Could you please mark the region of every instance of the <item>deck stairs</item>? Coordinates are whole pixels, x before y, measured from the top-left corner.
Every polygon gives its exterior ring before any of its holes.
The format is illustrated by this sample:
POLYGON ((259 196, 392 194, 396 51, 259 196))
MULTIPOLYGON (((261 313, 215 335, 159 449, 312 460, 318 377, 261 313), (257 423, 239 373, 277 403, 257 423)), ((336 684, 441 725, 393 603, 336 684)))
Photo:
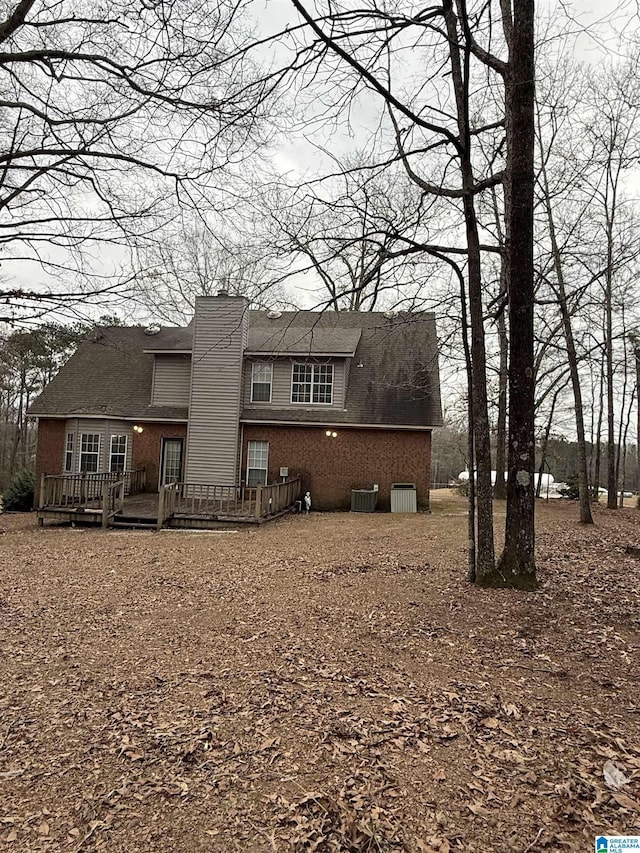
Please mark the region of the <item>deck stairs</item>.
POLYGON ((157 530, 157 517, 154 518, 149 516, 143 517, 132 515, 125 515, 117 514, 111 519, 110 526, 114 528, 140 529, 157 530))

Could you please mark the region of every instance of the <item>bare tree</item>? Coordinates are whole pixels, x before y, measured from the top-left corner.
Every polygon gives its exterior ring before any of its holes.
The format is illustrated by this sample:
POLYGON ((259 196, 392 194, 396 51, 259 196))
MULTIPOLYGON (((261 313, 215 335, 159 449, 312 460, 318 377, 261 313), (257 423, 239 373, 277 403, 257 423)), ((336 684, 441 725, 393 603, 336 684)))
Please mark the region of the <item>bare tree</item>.
MULTIPOLYGON (((570 158, 564 160, 557 166, 563 186, 551 185, 550 164, 557 155, 556 148, 561 128, 579 103, 581 94, 577 87, 582 73, 577 66, 572 70, 564 66, 547 70, 544 87, 539 93, 537 105, 537 137, 540 155, 539 176, 538 180, 540 200, 544 215, 546 236, 545 245, 548 240, 548 269, 543 257, 538 259, 540 276, 552 291, 554 304, 559 308, 573 395, 579 458, 578 477, 580 500, 580 522, 587 524, 593 523, 590 501, 582 388, 579 370, 579 359, 574 330, 573 316, 580 305, 580 298, 585 288, 576 288, 577 295, 570 290, 567 278, 569 274, 566 267, 567 243, 562 244, 557 225, 557 200, 560 192, 569 193, 581 179, 583 165, 570 158)), ((573 249, 576 239, 582 238, 579 228, 590 200, 588 198, 577 210, 566 235, 573 249)))
POLYGON ((0 240, 5 256, 5 283, 0 292, 6 322, 44 312, 56 305, 81 302, 93 293, 101 300, 131 284, 129 259, 123 250, 175 215, 176 204, 198 205, 202 193, 222 168, 232 172, 232 165, 262 142, 261 126, 271 82, 254 74, 245 60, 239 23, 241 5, 225 0, 197 3, 193 0, 177 0, 134 4, 118 0, 102 5, 80 0, 18 0, 3 5, 7 15, 0 23, 0 91, 2 150, 0 154, 0 240), (35 279, 43 281, 42 288, 30 284, 35 279))
MULTIPOLYGON (((81 324, 65 325, 54 323, 46 323, 33 330, 15 330, 0 336, 0 487, 5 486, 20 467, 31 467, 35 450, 35 432, 26 415, 30 402, 52 378, 62 364, 72 353, 79 342, 93 330, 93 324, 81 324)), ((113 325, 115 318, 105 317, 104 321, 113 325)))
POLYGON ((616 389, 626 381, 618 375, 624 356, 624 312, 635 305, 630 291, 624 292, 637 256, 634 202, 625 191, 625 175, 637 156, 638 135, 635 73, 636 57, 621 57, 604 69, 589 69, 570 62, 551 62, 544 68, 544 90, 540 93, 539 130, 542 158, 540 200, 548 226, 547 245, 541 252, 541 276, 557 301, 563 318, 567 357, 571 370, 580 458, 581 521, 589 523, 592 519, 587 497, 589 469, 591 473, 593 500, 597 500, 600 483, 602 422, 605 411, 607 423, 607 476, 610 507, 617 503, 619 442, 615 436, 621 434, 623 401, 616 389), (591 408, 591 459, 588 464, 584 411, 591 408), (589 403, 583 387, 587 368, 595 372, 596 380, 591 377, 592 399, 589 403))
POLYGON ((501 44, 492 30, 492 2, 468 9, 465 0, 444 0, 421 11, 388 8, 371 1, 356 10, 338 3, 311 11, 303 2, 292 0, 311 34, 307 50, 313 52, 336 73, 341 67, 350 80, 341 91, 351 95, 362 86, 382 97, 395 136, 395 146, 409 178, 426 193, 445 198, 459 206, 468 288, 471 353, 474 445, 477 460, 478 542, 477 581, 489 585, 535 586, 533 519, 533 241, 533 1, 501 2, 500 9, 504 30, 501 44), (476 207, 476 196, 505 179, 506 276, 511 330, 508 509, 506 548, 497 570, 494 560, 482 275, 482 243, 476 207), (475 118, 483 114, 482 103, 472 102, 475 95, 488 89, 473 84, 491 77, 504 88, 503 116, 485 123, 475 118), (399 48, 409 41, 413 29, 412 52, 417 64, 419 49, 436 71, 432 78, 411 67, 407 78, 413 89, 397 79, 399 48), (479 169, 478 138, 494 133, 497 148, 488 173, 479 169), (500 127, 506 134, 506 171, 502 169, 500 127), (488 50, 506 44, 507 59, 501 59, 488 50), (446 92, 439 72, 445 67, 452 83, 446 92), (422 168, 429 153, 430 169, 422 168), (440 168, 434 180, 434 162, 440 168))
POLYGON ((231 294, 245 296, 255 308, 269 308, 291 306, 288 298, 280 285, 281 273, 274 272, 273 251, 263 239, 254 237, 240 229, 234 232, 227 228, 220 235, 199 218, 180 222, 179 226, 164 230, 159 237, 150 241, 137 253, 135 279, 135 300, 156 319, 169 323, 188 323, 193 316, 196 296, 214 295, 221 286, 231 294))
POLYGON ((600 277, 605 315, 605 351, 607 410, 607 468, 608 508, 617 508, 617 498, 614 369, 614 309, 616 284, 625 259, 635 255, 635 239, 628 233, 625 240, 625 208, 627 204, 624 188, 625 173, 637 163, 640 150, 640 89, 638 85, 638 55, 591 76, 591 120, 586 129, 591 145, 592 159, 600 168, 590 186, 594 196, 594 207, 598 209, 604 230, 606 263, 600 277))
POLYGON ((315 303, 333 310, 411 310, 428 304, 427 286, 441 264, 422 248, 433 236, 438 215, 437 198, 422 193, 396 165, 373 168, 364 156, 343 160, 335 159, 336 173, 322 181, 310 180, 297 187, 272 189, 265 193, 259 204, 264 219, 270 223, 267 227, 266 243, 282 264, 289 258, 286 280, 308 276, 320 286, 316 289, 312 284, 308 289, 315 303))

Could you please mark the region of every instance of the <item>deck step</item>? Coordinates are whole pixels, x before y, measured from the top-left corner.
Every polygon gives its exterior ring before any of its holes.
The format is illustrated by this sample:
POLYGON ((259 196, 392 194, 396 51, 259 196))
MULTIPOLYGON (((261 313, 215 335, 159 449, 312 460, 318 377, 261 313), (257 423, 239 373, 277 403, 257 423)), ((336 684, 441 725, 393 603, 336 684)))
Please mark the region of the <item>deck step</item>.
POLYGON ((126 528, 153 529, 157 528, 157 518, 148 517, 130 516, 116 515, 111 520, 111 526, 115 527, 126 528))

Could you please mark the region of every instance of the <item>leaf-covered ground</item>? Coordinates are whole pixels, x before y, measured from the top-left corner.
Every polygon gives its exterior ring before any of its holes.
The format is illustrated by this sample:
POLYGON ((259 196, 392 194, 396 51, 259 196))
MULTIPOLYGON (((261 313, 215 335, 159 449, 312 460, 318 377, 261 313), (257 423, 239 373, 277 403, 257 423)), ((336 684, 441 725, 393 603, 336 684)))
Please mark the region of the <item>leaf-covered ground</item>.
POLYGON ((108 851, 112 853, 179 853, 247 851, 591 851, 596 833, 640 834, 640 559, 625 554, 626 545, 640 545, 640 511, 598 509, 594 528, 580 528, 575 505, 559 501, 538 507, 539 592, 482 591, 468 586, 465 579, 466 520, 462 500, 445 493, 430 515, 311 515, 234 533, 134 532, 36 528, 33 516, 0 516, 0 849, 15 851, 108 851), (614 789, 604 780, 604 765, 624 785, 614 789))

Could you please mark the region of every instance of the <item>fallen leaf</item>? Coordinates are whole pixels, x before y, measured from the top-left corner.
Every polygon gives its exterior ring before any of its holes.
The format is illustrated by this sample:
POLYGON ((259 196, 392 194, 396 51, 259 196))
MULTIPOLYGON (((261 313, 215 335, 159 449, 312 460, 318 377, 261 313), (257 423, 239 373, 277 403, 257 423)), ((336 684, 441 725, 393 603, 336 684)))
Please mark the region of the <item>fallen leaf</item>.
POLYGON ((485 819, 487 819, 490 815, 490 813, 481 803, 477 802, 472 804, 467 804, 467 808, 474 814, 485 819))
POLYGON ((629 784, 630 780, 625 775, 612 761, 608 760, 604 765, 603 770, 603 775, 606 783, 610 788, 617 789, 621 788, 629 784))
POLYGON ((259 746, 259 751, 264 751, 272 748, 280 744, 281 738, 278 736, 267 739, 259 746))
POLYGON ((631 811, 635 811, 640 812, 640 803, 634 799, 623 793, 619 792, 613 792, 612 795, 614 798, 622 807, 631 811))

